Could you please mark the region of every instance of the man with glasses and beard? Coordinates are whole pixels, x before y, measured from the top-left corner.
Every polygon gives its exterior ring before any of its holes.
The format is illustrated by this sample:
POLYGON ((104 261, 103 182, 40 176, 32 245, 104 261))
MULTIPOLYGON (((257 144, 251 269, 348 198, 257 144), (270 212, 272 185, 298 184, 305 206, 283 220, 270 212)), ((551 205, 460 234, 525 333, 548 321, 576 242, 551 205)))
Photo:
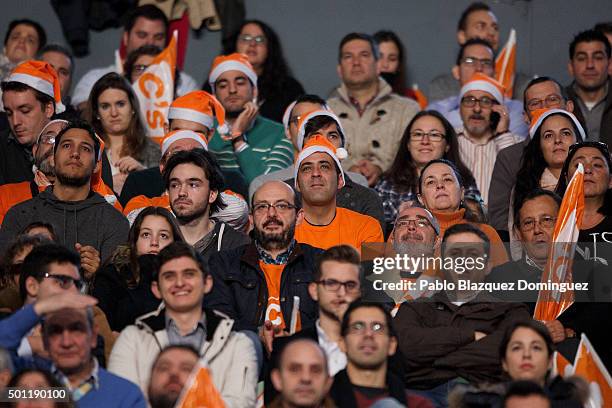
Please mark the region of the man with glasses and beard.
POLYGON ((52 225, 59 239, 60 243, 69 248, 74 248, 81 253, 84 247, 91 247, 99 253, 100 259, 105 259, 113 253, 117 246, 126 241, 129 228, 127 220, 99 194, 94 191, 91 186, 92 175, 99 170, 101 150, 99 138, 95 134, 93 128, 85 122, 77 121, 70 124, 56 136, 53 148, 53 160, 55 164, 55 183, 33 198, 14 206, 7 212, 0 230, 0 249, 5 248, 7 243, 15 237, 28 225, 34 222, 46 221, 52 225))
POLYGON ((228 251, 224 251, 210 257, 209 266, 214 284, 211 292, 205 299, 205 306, 215 309, 227 314, 236 321, 236 328, 259 331, 262 339, 264 330, 273 335, 280 335, 290 332, 292 327, 296 331, 314 325, 318 309, 317 303, 309 296, 308 284, 314 280, 312 272, 315 268, 315 255, 322 251, 305 244, 296 242, 294 236, 296 221, 302 216, 299 203, 293 190, 286 184, 280 181, 270 181, 263 184, 253 195, 251 214, 253 226, 254 242, 228 251))

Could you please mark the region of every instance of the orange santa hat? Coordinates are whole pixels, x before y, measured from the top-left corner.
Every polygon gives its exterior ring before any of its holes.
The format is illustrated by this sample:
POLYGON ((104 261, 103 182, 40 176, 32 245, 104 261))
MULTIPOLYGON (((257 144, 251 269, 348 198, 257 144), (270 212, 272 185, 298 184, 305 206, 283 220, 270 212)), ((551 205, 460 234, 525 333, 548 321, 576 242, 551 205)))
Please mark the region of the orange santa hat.
POLYGON ((206 138, 203 134, 189 130, 177 130, 169 132, 162 140, 161 145, 161 152, 162 156, 167 152, 171 144, 179 140, 187 139, 191 139, 196 141, 201 145, 203 149, 208 150, 208 146, 206 138))
POLYGON ((223 134, 227 132, 227 126, 225 123, 225 110, 219 101, 212 95, 204 91, 199 90, 190 92, 174 100, 169 108, 168 119, 181 119, 199 123, 210 129, 214 129, 214 120, 217 119, 219 132, 223 134))
POLYGON ((209 84, 214 92, 216 80, 225 72, 232 70, 236 70, 242 72, 248 77, 255 87, 257 87, 257 75, 248 59, 246 55, 238 53, 233 53, 226 56, 222 55, 215 58, 212 65, 211 71, 209 75, 209 84))
POLYGON ((318 152, 326 153, 332 157, 340 171, 343 185, 345 184, 345 176, 337 153, 346 152, 345 148, 336 148, 326 137, 320 134, 315 134, 308 141, 300 152, 296 161, 294 169, 294 174, 295 186, 297 189, 298 179, 298 173, 301 163, 308 157, 315 153, 320 153, 318 152))
POLYGON ((556 114, 560 114, 565 116, 571 120, 575 126, 578 131, 581 138, 582 139, 577 141, 586 141, 586 133, 583 127, 578 120, 575 115, 570 112, 563 109, 553 108, 555 109, 549 109, 546 108, 542 109, 538 109, 532 112, 532 118, 529 129, 529 135, 532 140, 537 131, 545 120, 550 116, 556 114))
POLYGON ((16 66, 6 80, 6 82, 17 82, 22 83, 54 99, 55 103, 55 113, 62 113, 66 109, 62 102, 61 97, 59 79, 57 74, 51 65, 46 62, 33 60, 28 60, 16 66))
POLYGON ((463 85, 460 91, 460 99, 468 92, 474 90, 484 91, 489 93, 500 103, 504 103, 504 88, 502 84, 496 80, 479 72, 477 72, 470 78, 468 82, 463 85))

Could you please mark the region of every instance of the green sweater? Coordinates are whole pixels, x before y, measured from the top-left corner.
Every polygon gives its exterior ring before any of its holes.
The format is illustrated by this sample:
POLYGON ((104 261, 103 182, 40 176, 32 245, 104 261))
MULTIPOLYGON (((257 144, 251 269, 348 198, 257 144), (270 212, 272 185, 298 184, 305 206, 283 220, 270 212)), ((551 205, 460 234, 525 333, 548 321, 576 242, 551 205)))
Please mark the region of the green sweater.
POLYGON ((265 174, 291 166, 294 158, 293 147, 292 143, 285 135, 281 124, 259 116, 255 120, 253 127, 244 134, 247 144, 246 148, 236 153, 233 148, 231 142, 223 140, 216 130, 209 144, 209 151, 215 155, 219 164, 222 169, 233 170, 241 172, 248 184, 259 175, 265 174))

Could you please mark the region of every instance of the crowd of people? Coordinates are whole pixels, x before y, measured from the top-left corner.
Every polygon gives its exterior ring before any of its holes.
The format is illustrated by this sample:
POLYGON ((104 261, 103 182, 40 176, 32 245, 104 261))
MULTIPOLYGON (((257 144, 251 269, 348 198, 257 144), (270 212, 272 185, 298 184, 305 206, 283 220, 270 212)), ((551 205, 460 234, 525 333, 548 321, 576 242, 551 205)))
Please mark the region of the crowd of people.
MULTIPOLYGON (((75 59, 68 48, 48 41, 43 26, 27 18, 9 24, 0 58, 1 101, 0 138, 0 390, 57 387, 68 391, 63 401, 43 401, 56 407, 171 407, 188 397, 194 373, 206 366, 209 406, 252 407, 579 407, 610 392, 557 369, 558 355, 573 363, 582 335, 587 337, 608 372, 612 367, 611 315, 612 157, 611 23, 600 23, 575 35, 569 47, 568 69, 573 81, 565 87, 556 78, 516 73, 512 91, 495 78, 500 22, 486 3, 472 3, 458 19, 456 65, 432 81, 426 104, 420 91, 407 86, 402 39, 390 31, 346 34, 339 44, 337 67, 340 83, 326 98, 306 92, 285 61, 279 36, 262 20, 245 20, 211 65, 202 89, 186 71, 177 69, 162 141, 152 139, 133 86, 169 42, 168 16, 152 4, 135 7, 126 20, 121 40, 127 54, 121 63, 88 71, 74 86, 75 59), (533 288, 548 275, 562 199, 577 169, 584 171, 583 206, 572 267, 572 282, 590 286, 561 314, 549 320, 533 319, 541 291, 533 288), (451 265, 388 268, 381 274, 372 270, 375 248, 399 256, 451 260, 451 265), (513 285, 528 284, 524 291, 486 291, 485 285, 513 285), (381 289, 375 279, 408 284, 400 289, 381 289), (458 262, 467 258, 481 260, 480 268, 458 262)), ((5 400, 16 407, 25 406, 23 397, 5 400)))

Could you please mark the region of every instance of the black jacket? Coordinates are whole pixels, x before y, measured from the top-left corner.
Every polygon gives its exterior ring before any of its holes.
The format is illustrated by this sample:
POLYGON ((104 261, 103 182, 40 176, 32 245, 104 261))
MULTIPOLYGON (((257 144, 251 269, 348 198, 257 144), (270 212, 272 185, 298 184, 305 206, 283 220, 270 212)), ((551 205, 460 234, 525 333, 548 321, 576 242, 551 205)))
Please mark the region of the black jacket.
MULTIPOLYGON (((214 284, 211 293, 206 296, 204 302, 205 307, 216 309, 228 315, 236 321, 236 330, 250 330, 257 331, 258 327, 263 325, 268 299, 268 290, 264 273, 259 265, 259 257, 255 244, 251 243, 234 249, 214 254, 209 261, 209 268, 212 275, 214 284)), ((297 295, 300 299, 300 310, 301 326, 305 328, 313 326, 318 314, 317 304, 310 296, 308 292, 308 285, 313 279, 313 272, 315 265, 315 258, 322 250, 301 243, 297 243, 284 269, 281 277, 280 300, 281 310, 287 326, 291 325, 291 313, 293 306, 293 297, 297 295)))
POLYGON ((0 185, 4 184, 15 183, 33 180, 34 176, 32 171, 33 159, 31 147, 25 147, 19 143, 9 129, 0 132, 0 185))
MULTIPOLYGON (((334 382, 330 391, 330 395, 334 401, 338 408, 350 408, 357 407, 357 402, 355 396, 354 390, 346 369, 345 369, 338 372, 334 378, 334 382)), ((388 370, 386 379, 387 387, 389 395, 387 396, 395 399, 403 405, 408 407, 408 402, 406 397, 406 393, 403 382, 395 375, 388 370)))

